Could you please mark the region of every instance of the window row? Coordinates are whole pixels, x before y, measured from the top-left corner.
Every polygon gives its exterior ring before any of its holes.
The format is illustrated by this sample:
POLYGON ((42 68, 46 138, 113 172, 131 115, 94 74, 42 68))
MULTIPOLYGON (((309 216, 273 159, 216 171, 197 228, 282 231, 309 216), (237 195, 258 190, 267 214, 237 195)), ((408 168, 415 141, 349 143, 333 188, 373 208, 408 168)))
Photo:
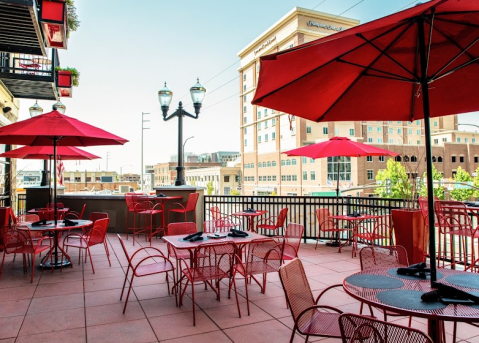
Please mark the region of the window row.
POLYGON ((276 181, 276 175, 269 175, 267 176, 258 176, 259 181, 276 181))
MULTIPOLYGON (((264 137, 264 142, 268 142, 269 140, 269 134, 265 134, 264 137)), ((272 132, 271 135, 271 140, 275 140, 276 138, 276 136, 275 132, 272 132)), ((258 143, 261 143, 262 141, 262 136, 260 135, 258 135, 257 140, 258 138, 258 143)))
POLYGON ((297 175, 281 175, 281 181, 297 181, 297 175))
MULTIPOLYGON (((267 120, 263 122, 258 122, 257 125, 257 130, 261 130, 262 126, 262 124, 265 129, 267 129, 268 128, 269 120, 267 120)), ((271 127, 274 127, 276 124, 276 119, 274 118, 272 119, 271 120, 271 127)))
POLYGON ((259 162, 258 164, 258 168, 265 167, 275 167, 276 165, 276 161, 269 161, 265 162, 259 162))

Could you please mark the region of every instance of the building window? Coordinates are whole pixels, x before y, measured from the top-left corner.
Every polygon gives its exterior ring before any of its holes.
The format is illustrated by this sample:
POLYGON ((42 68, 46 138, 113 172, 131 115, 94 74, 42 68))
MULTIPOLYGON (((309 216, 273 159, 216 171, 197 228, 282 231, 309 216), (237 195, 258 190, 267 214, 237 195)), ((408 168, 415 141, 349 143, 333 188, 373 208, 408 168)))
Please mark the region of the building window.
POLYGON ((418 135, 422 134, 421 133, 421 130, 417 130, 416 133, 418 135))
POLYGON ((338 180, 338 169, 339 171, 339 181, 351 181, 351 157, 327 157, 328 165, 327 180, 336 181, 338 180))
POLYGON ((268 109, 264 109, 264 113, 266 117, 268 114, 268 109))
POLYGON ((459 158, 459 162, 462 163, 464 163, 464 156, 461 155, 459 158))
POLYGON ((245 126, 244 130, 244 134, 247 134, 247 128, 245 126))
POLYGON ((334 131, 335 136, 339 136, 339 128, 335 128, 334 131))
POLYGON ((257 111, 257 119, 260 119, 261 117, 261 111, 257 111))
POLYGON ((315 171, 311 171, 310 173, 310 177, 311 181, 315 181, 315 171))
POLYGON ((472 138, 472 143, 476 143, 476 139, 474 138, 472 138))
POLYGON ((454 163, 456 162, 456 156, 452 155, 454 156, 451 156, 451 162, 454 163))
POLYGON ((281 166, 285 166, 285 160, 281 160, 281 166))
POLYGON ((377 141, 377 143, 381 144, 382 142, 383 144, 382 138, 378 138, 377 141))
POLYGON ((372 126, 368 126, 367 129, 368 132, 373 132, 373 127, 372 126))
POLYGON ((385 161, 385 157, 383 156, 379 156, 378 159, 379 157, 379 162, 384 162, 385 161))
MULTIPOLYGON (((292 176, 291 175, 287 175, 287 181, 291 181, 292 180, 292 176)), ((295 174, 294 176, 296 176, 295 174)))
POLYGON ((274 127, 276 122, 276 120, 274 117, 272 120, 272 127, 274 127))
POLYGON ((257 138, 258 139, 258 143, 261 143, 261 137, 259 134, 257 138))
POLYGON ((479 157, 478 156, 474 156, 474 163, 479 163, 479 157))
POLYGON ((243 85, 243 90, 246 91, 247 87, 246 88, 246 84, 243 85))
POLYGON ((442 142, 447 142, 447 138, 442 138, 442 142))
POLYGON ((275 167, 276 165, 276 161, 273 160, 272 162, 272 166, 275 167))
POLYGON ((281 175, 281 179, 282 181, 286 181, 286 175, 281 175))
POLYGON ((371 138, 368 138, 368 143, 373 143, 373 138, 369 137, 371 138))
POLYGON ((291 160, 287 159, 289 160, 286 160, 286 164, 287 166, 291 165, 291 160))
POLYGON ((267 175, 267 180, 270 181, 271 181, 271 175, 269 175, 268 177, 267 175))
POLYGON ((258 122, 257 125, 257 130, 261 130, 261 122, 258 122))
POLYGON ((417 140, 417 144, 420 145, 421 144, 421 140, 417 140))
POLYGON ((266 162, 263 162, 262 165, 262 167, 266 167, 266 162))
POLYGON ((349 135, 352 136, 354 136, 354 129, 350 129, 349 131, 349 135))
POLYGON ((246 74, 243 74, 243 80, 246 81, 246 76, 247 78, 246 74))
POLYGON ((438 126, 438 122, 436 121, 434 121, 434 126, 437 127, 438 126))
POLYGON ((264 127, 265 129, 268 128, 268 121, 265 121, 264 123, 264 127))
POLYGON ((225 175, 224 178, 224 182, 230 182, 230 176, 229 175, 225 175))
POLYGON ((367 171, 367 180, 372 180, 374 179, 373 170, 369 169, 367 171))
POLYGON ((373 162, 373 156, 367 156, 367 160, 366 158, 367 162, 373 162))
POLYGON ((302 157, 302 162, 303 164, 307 164, 307 157, 302 157))
POLYGON ((307 180, 308 179, 307 176, 307 171, 303 171, 303 180, 307 180))
POLYGON ((412 129, 408 129, 408 134, 412 134, 412 129))
POLYGON ((377 132, 380 133, 382 132, 382 127, 378 126, 380 127, 377 127, 377 132))
POLYGON ((392 144, 394 143, 394 140, 393 139, 389 139, 389 143, 392 144))
POLYGON ((272 140, 275 140, 275 132, 273 132, 272 135, 272 140))
POLYGON ((268 161, 267 163, 267 167, 271 167, 271 161, 268 161))
POLYGON ((265 142, 269 141, 268 140, 268 134, 265 134, 265 142))
POLYGON ((310 126, 307 126, 306 129, 306 133, 310 134, 311 132, 312 134, 312 130, 310 126))
POLYGON ((420 120, 416 120, 416 125, 420 125, 420 120))
POLYGON ((244 139, 244 146, 247 146, 247 139, 244 139))
POLYGON ((465 138, 464 141, 466 143, 468 143, 468 138, 465 138))
POLYGON ((439 139, 434 139, 434 144, 439 144, 439 139))
POLYGON ((316 163, 315 162, 315 161, 312 157, 310 160, 311 165, 312 164, 316 163))
POLYGON ((323 134, 326 134, 327 136, 328 132, 328 127, 323 127, 323 134))
POLYGON ((245 115, 243 118, 243 123, 247 123, 247 118, 245 115))
POLYGON ((398 134, 402 134, 402 130, 400 127, 397 131, 398 134))
POLYGON ((389 128, 388 131, 389 133, 393 133, 393 129, 391 128, 389 128))

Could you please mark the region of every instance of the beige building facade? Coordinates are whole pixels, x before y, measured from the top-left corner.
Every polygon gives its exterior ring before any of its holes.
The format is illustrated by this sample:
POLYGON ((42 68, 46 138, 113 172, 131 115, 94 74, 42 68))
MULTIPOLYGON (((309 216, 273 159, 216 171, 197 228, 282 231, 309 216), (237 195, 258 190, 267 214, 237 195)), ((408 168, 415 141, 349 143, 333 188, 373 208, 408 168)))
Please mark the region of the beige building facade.
POLYGON ((232 190, 239 190, 241 184, 240 181, 240 167, 226 167, 218 166, 214 167, 197 169, 190 169, 185 172, 185 180, 188 185, 193 185, 197 187, 202 187, 206 189, 209 182, 212 182, 213 190, 212 195, 230 195, 232 190))
MULTIPOLYGON (((296 7, 238 53, 242 63, 239 69, 240 83, 240 110, 239 127, 241 131, 241 171, 243 178, 242 195, 266 195, 274 193, 281 195, 317 195, 331 193, 336 187, 338 163, 336 159, 313 159, 298 157, 289 157, 281 152, 329 139, 335 136, 344 136, 356 141, 370 144, 402 154, 409 161, 407 168, 413 174, 422 175, 425 169, 424 150, 425 141, 423 121, 405 122, 400 121, 350 122, 325 122, 317 123, 259 106, 251 105, 258 80, 261 56, 284 50, 337 32, 358 25, 360 21, 296 7)), ((479 142, 479 134, 457 131, 457 115, 431 119, 431 128, 433 135, 433 153, 436 167, 447 178, 452 176, 459 165, 471 173, 479 166, 476 161, 479 151, 475 144, 479 142)), ((351 158, 339 163, 340 175, 340 189, 347 190, 374 183, 377 171, 386 167, 387 158, 351 158)), ((373 190, 359 189, 353 195, 364 195, 373 190)))

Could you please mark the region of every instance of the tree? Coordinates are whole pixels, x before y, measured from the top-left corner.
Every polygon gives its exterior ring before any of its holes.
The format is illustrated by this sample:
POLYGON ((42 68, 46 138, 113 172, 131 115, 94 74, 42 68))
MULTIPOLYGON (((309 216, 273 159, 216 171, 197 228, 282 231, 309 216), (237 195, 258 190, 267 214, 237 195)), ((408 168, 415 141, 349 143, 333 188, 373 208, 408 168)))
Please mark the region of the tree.
MULTIPOLYGON (((437 196, 440 200, 444 200, 444 187, 439 185, 438 186, 433 188, 434 196, 437 196)), ((432 165, 433 176, 433 180, 435 181, 439 181, 443 178, 442 174, 438 171, 434 165, 432 165)), ((419 191, 419 195, 422 196, 427 196, 427 185, 423 185, 419 191)), ((423 178, 427 178, 427 173, 425 172, 424 171, 423 178)))
POLYGON ((239 191, 235 189, 231 189, 230 191, 230 195, 236 196, 240 195, 240 191, 239 191))
MULTIPOLYGON (((450 192, 451 196, 454 200, 460 201, 464 201, 468 199, 472 196, 473 192, 473 190, 469 187, 460 185, 455 187, 455 189, 450 192), (462 188, 462 187, 466 187, 467 188, 462 188)), ((458 182, 468 182, 472 181, 472 178, 470 174, 459 166, 454 176, 454 180, 458 182)))
POLYGON ((77 30, 80 25, 80 21, 78 20, 78 16, 76 13, 76 8, 74 4, 74 0, 66 0, 67 6, 67 14, 68 18, 67 23, 67 38, 71 37, 70 36, 70 32, 75 31, 77 30))
POLYGON ((387 167, 383 170, 379 170, 376 176, 376 180, 380 182, 382 186, 375 189, 375 193, 380 197, 385 198, 398 198, 402 199, 411 200, 413 194, 414 186, 409 182, 405 167, 395 160, 391 158, 387 160, 387 167), (387 181, 389 178, 390 187, 386 187, 387 181))
POLYGON ((214 190, 213 183, 212 179, 211 181, 209 181, 206 185, 207 194, 210 195, 212 195, 214 190))
POLYGON ((473 185, 475 188, 473 192, 473 196, 477 198, 478 196, 479 198, 479 167, 475 170, 476 175, 473 179, 473 185))

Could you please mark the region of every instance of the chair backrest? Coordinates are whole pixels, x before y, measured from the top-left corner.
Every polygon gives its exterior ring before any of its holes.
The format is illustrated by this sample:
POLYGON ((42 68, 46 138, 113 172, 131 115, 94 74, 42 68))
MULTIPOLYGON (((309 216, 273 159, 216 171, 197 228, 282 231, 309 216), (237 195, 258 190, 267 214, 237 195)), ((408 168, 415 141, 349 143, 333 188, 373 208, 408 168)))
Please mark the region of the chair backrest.
POLYGON ((317 220, 319 224, 319 229, 325 231, 330 231, 336 229, 336 227, 335 222, 331 219, 328 218, 331 216, 330 212, 328 208, 320 208, 315 210, 317 220))
POLYGON ((11 207, 0 207, 0 226, 5 226, 9 225, 10 221, 11 214, 13 213, 11 207))
POLYGON ((206 233, 215 233, 216 231, 216 221, 214 220, 208 220, 203 223, 203 232, 206 233))
POLYGON ((234 228, 240 225, 240 224, 235 223, 230 217, 223 217, 214 221, 215 223, 215 232, 224 232, 222 233, 228 232, 233 228, 234 228))
POLYGON ((172 223, 168 224, 166 232, 166 235, 175 235, 190 234, 195 233, 197 232, 197 228, 196 223, 192 222, 175 222, 177 223, 172 223))
POLYGON ((86 202, 83 206, 81 211, 79 215, 79 219, 82 219, 86 208, 86 202))
POLYGON ((197 246, 194 251, 193 268, 199 272, 196 274, 203 278, 211 280, 218 280, 225 277, 228 277, 233 271, 235 260, 236 246, 234 242, 228 241, 223 242, 205 243, 197 246))
POLYGON ((199 197, 199 193, 190 193, 186 206, 185 210, 188 212, 190 211, 194 211, 196 207, 197 202, 199 197))
POLYGON ((89 216, 89 220, 93 222, 93 226, 99 219, 102 219, 109 218, 108 213, 104 212, 91 212, 89 216))
POLYGON ((88 246, 92 246, 98 244, 103 243, 103 242, 105 238, 109 223, 109 218, 103 218, 101 219, 97 219, 94 223, 92 230, 88 232, 88 238, 87 242, 88 246))
POLYGON ((404 267, 409 265, 408 259, 407 252, 404 247, 400 246, 369 246, 361 249, 359 254, 360 258, 361 270, 364 270, 377 267, 404 267))
POLYGON ((131 259, 129 255, 125 245, 124 242, 119 234, 117 234, 117 236, 121 244, 121 246, 126 257, 131 268, 133 268, 131 261, 131 259))
POLYGON ((222 215, 219 209, 219 207, 215 206, 210 208, 210 211, 212 218, 216 220, 216 219, 220 219, 222 215))
POLYGON ((386 322, 355 314, 346 313, 339 316, 339 325, 343 342, 353 343, 357 342, 364 343, 377 343, 381 342, 396 343, 433 343, 430 337, 424 333, 416 329, 386 322))
POLYGON ((283 244, 277 242, 271 238, 261 238, 257 239, 253 239, 249 244, 246 259, 246 270, 247 274, 261 274, 269 272, 278 271, 282 263, 282 256, 283 244))
POLYGON ((37 214, 22 214, 17 217, 17 223, 34 222, 41 220, 37 214))
MULTIPOLYGON (((428 202, 428 197, 426 196, 420 196, 418 200, 418 201, 425 226, 428 227, 429 225, 428 217, 429 213, 428 211, 429 207, 428 202)), ((440 199, 436 196, 434 196, 434 202, 440 201, 438 200, 440 199)))
MULTIPOLYGON (((316 305, 310 286, 301 261, 297 257, 289 263, 281 267, 279 271, 280 278, 291 312, 295 322, 302 311, 309 307, 316 305)), ((308 315, 306 315, 301 317, 298 326, 301 327, 306 322, 310 320, 308 315)))
POLYGON ((435 210, 437 221, 442 233, 448 232, 459 229, 468 231, 472 234, 474 227, 470 216, 464 203, 457 201, 435 201, 435 210))
MULTIPOLYGON (((64 204, 60 202, 57 202, 57 208, 60 209, 64 208, 64 204)), ((54 203, 47 203, 46 208, 53 209, 54 207, 54 203)))
POLYGON ((277 220, 276 227, 279 228, 283 227, 287 216, 288 210, 288 208, 282 208, 277 218, 277 220))
POLYGON ((285 242, 284 253, 286 255, 292 256, 296 256, 300 246, 301 241, 304 231, 304 226, 300 224, 294 223, 289 223, 285 231, 285 236, 284 234, 285 242))
POLYGON ((18 230, 16 230, 14 226, 9 225, 5 225, 0 227, 1 246, 5 253, 8 254, 23 246, 23 241, 19 235, 18 230))

